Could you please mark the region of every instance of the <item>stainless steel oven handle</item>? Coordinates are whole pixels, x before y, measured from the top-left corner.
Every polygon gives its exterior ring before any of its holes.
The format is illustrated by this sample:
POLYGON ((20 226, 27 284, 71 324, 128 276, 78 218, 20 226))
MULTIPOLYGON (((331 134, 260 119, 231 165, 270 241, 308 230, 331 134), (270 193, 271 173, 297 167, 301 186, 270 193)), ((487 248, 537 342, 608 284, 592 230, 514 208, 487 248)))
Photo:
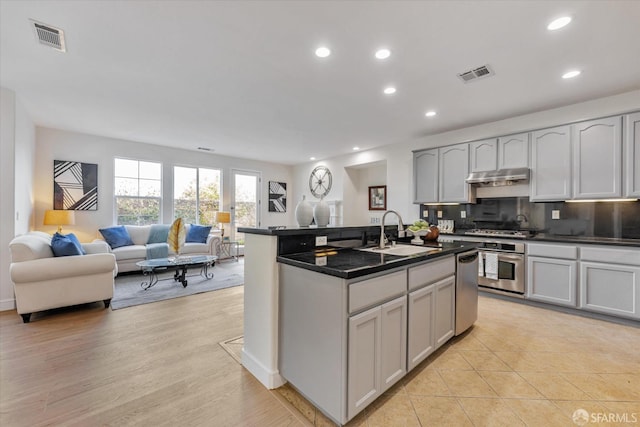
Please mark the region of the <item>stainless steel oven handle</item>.
POLYGON ((511 255, 504 252, 492 251, 482 251, 481 254, 492 253, 496 253, 500 259, 503 259, 516 261, 523 260, 524 258, 524 254, 517 254, 511 255))

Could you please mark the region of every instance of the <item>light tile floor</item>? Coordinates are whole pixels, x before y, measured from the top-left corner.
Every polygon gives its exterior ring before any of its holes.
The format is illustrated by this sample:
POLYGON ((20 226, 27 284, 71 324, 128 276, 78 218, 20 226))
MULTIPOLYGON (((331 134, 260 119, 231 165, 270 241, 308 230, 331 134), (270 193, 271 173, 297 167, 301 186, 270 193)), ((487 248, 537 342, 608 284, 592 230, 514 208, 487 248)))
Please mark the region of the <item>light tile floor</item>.
MULTIPOLYGON (((347 426, 575 426, 573 414, 580 408, 588 412, 590 426, 640 425, 640 329, 487 297, 480 297, 478 321, 471 330, 447 343, 351 421, 347 426)), ((276 391, 294 406, 313 425, 334 425, 286 384, 276 391)), ((239 354, 243 345, 241 339, 227 347, 230 352, 239 354)))

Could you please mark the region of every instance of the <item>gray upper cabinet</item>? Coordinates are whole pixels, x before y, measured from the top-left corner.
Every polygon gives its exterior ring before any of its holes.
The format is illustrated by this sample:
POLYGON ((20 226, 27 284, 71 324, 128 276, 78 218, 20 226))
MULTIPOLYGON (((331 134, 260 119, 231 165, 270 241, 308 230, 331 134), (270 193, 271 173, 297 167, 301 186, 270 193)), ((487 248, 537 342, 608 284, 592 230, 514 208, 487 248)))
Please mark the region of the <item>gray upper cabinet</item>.
POLYGON ((414 153, 413 158, 414 180, 414 203, 430 203, 438 201, 438 148, 434 149, 419 151, 414 153))
POLYGON ((502 169, 521 168, 529 166, 529 133, 521 133, 498 138, 497 169, 502 169))
POLYGON ((625 197, 640 197, 640 112, 625 116, 626 126, 626 139, 625 154, 626 162, 625 166, 626 186, 625 197))
POLYGON ((571 199, 571 126, 561 126, 532 132, 532 146, 530 196, 530 201, 555 201, 571 199))
POLYGON ((498 144, 497 139, 489 139, 487 140, 477 141, 469 143, 470 149, 470 166, 471 172, 490 171, 497 169, 497 156, 498 144))
POLYGON ((469 144, 465 143, 439 148, 439 202, 456 202, 465 203, 469 202, 469 187, 465 180, 469 174, 469 144))
POLYGON ((589 199, 622 197, 622 117, 618 116, 573 124, 572 129, 573 133, 572 137, 574 146, 574 158, 573 193, 575 199, 589 199))

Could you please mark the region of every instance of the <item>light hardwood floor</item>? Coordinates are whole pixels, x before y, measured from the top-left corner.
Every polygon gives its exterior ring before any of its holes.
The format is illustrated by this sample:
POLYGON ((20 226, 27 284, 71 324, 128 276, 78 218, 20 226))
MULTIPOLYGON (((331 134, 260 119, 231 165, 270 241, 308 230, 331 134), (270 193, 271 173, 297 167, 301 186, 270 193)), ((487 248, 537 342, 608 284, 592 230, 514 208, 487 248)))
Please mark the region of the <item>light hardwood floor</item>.
MULTIPOLYGON (((290 426, 309 425, 300 414, 295 414, 277 393, 266 390, 218 344, 224 340, 242 335, 243 287, 238 287, 113 311, 104 309, 101 303, 34 315, 32 322, 25 325, 14 311, 0 313, 0 426, 8 426, 290 426)), ((640 418, 640 329, 482 297, 480 301, 478 322, 470 332, 452 340, 348 424, 372 426, 510 425, 573 426, 572 415, 579 408, 594 414, 616 414, 640 418)), ((602 422, 603 426, 636 424, 602 422)), ((315 416, 314 422, 321 426, 323 417, 315 416)))

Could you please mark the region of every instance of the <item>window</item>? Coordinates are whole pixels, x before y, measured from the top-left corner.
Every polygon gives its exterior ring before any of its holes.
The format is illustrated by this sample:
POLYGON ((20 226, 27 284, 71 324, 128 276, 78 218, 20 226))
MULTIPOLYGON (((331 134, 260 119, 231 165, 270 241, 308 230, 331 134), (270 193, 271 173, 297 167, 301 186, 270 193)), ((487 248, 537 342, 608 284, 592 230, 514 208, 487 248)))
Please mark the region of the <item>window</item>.
POLYGON ((214 169, 174 166, 174 218, 182 217, 183 221, 188 223, 208 225, 215 225, 215 212, 220 209, 220 178, 221 174, 220 170, 214 169))
POLYGON ((114 190, 115 196, 116 222, 120 225, 143 225, 159 223, 161 219, 162 185, 162 176, 161 163, 116 158, 114 171, 115 181, 114 190))

